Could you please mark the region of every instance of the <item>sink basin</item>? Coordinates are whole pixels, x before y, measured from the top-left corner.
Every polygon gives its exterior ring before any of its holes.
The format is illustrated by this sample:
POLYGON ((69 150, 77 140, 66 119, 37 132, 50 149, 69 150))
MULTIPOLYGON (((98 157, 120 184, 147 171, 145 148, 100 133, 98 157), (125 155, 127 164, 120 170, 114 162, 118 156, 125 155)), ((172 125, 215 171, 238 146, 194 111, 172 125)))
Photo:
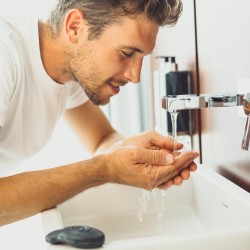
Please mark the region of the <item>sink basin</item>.
MULTIPOLYGON (((184 249, 197 250, 203 249, 224 250, 244 250, 250 249, 250 194, 215 172, 201 165, 198 170, 192 174, 190 180, 184 182, 181 186, 173 187, 166 191, 155 190, 151 192, 123 185, 113 184, 107 184, 87 190, 53 209, 42 212, 42 217, 44 228, 46 234, 54 230, 73 225, 84 225, 96 228, 104 232, 106 241, 103 248, 109 250, 139 250, 143 249, 152 250, 163 250, 167 249, 176 250, 184 249)), ((72 247, 58 246, 47 244, 49 250, 70 249, 72 247)))

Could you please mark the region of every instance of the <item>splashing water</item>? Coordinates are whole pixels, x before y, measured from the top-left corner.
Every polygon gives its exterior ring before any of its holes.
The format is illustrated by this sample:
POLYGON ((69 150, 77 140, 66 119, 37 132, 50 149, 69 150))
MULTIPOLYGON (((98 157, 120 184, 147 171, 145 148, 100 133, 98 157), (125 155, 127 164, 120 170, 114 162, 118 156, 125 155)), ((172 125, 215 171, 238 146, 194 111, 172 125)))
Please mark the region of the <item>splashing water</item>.
POLYGON ((137 219, 140 223, 141 222, 143 221, 143 215, 146 211, 148 204, 149 199, 150 201, 150 194, 151 192, 146 190, 142 190, 142 196, 139 202, 140 202, 140 209, 137 215, 137 219))
POLYGON ((160 201, 156 201, 157 203, 158 204, 159 204, 157 216, 158 221, 161 222, 163 218, 165 209, 165 199, 167 194, 167 190, 158 190, 158 191, 160 194, 160 201))
POLYGON ((152 191, 142 190, 142 196, 139 202, 140 202, 140 209, 137 215, 137 219, 140 223, 141 222, 143 221, 143 217, 146 212, 148 205, 151 199, 151 196, 153 196, 156 208, 156 217, 159 223, 160 222, 161 222, 163 218, 165 209, 165 201, 167 193, 167 190, 161 190, 155 189, 152 191))

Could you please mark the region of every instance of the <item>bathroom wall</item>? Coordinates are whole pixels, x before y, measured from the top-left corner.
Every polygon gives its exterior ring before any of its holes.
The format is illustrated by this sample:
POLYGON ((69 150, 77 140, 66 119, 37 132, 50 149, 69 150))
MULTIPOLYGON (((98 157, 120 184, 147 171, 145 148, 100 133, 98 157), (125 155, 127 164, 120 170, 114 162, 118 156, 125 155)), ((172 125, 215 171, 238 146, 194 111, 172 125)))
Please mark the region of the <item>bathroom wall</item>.
MULTIPOLYGON (((179 22, 175 27, 161 29, 155 52, 156 55, 163 54, 167 54, 176 55, 181 68, 187 69, 193 72, 194 80, 195 84, 200 87, 200 93, 232 93, 237 91, 237 82, 238 78, 250 78, 250 34, 249 29, 250 17, 247 10, 250 9, 250 0, 241 0, 237 2, 230 0, 202 0, 198 1, 190 0, 183 0, 184 10, 179 22), (197 47, 195 44, 195 14, 196 12, 197 30, 197 47)), ((202 162, 204 166, 212 168, 248 191, 250 191, 250 151, 242 151, 241 144, 245 123, 245 119, 238 116, 238 108, 215 108, 201 110, 201 143, 202 162)), ((195 145, 196 151, 200 149, 195 145)), ((154 68, 158 66, 154 63, 154 68)))
MULTIPOLYGON (((159 66, 158 60, 155 58, 158 56, 175 56, 178 66, 178 70, 187 70, 191 72, 192 76, 192 82, 194 85, 195 92, 197 92, 196 57, 195 37, 194 16, 194 9, 193 0, 185 0, 184 6, 184 10, 181 17, 177 23, 174 27, 162 27, 159 32, 154 53, 152 57, 152 70, 156 70, 159 66)), ((199 142, 199 126, 196 126, 193 143, 194 148, 200 151, 199 142)), ((196 116, 195 122, 197 125, 197 114, 196 116)))

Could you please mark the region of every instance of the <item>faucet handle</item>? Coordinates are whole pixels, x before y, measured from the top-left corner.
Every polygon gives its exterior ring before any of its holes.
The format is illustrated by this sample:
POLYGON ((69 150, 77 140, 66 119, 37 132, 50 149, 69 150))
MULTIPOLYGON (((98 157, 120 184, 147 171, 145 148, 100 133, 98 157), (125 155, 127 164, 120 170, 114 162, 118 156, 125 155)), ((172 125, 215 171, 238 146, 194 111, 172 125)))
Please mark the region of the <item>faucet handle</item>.
POLYGON ((250 115, 247 115, 247 118, 245 128, 242 142, 242 146, 241 146, 243 150, 248 150, 249 146, 250 134, 250 126, 249 117, 250 115))
POLYGON ((250 113, 250 93, 246 93, 243 98, 243 107, 244 111, 248 116, 250 113))
POLYGON ((250 93, 248 93, 244 95, 243 102, 243 107, 244 111, 247 116, 247 118, 244 133, 242 142, 242 146, 241 146, 243 150, 248 150, 249 146, 250 134, 250 124, 249 120, 250 114, 250 93))

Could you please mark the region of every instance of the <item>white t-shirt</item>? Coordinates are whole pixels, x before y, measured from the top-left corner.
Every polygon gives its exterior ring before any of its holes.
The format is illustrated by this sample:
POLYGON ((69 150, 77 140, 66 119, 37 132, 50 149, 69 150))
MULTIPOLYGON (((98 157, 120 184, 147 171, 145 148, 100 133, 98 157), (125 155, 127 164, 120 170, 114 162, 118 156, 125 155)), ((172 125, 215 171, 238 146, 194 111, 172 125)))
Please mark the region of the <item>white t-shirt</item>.
POLYGON ((55 82, 48 76, 43 66, 40 54, 38 30, 38 20, 14 20, 7 22, 0 18, 0 120, 0 175, 11 171, 26 159, 40 150, 49 140, 55 126, 65 109, 73 108, 82 104, 88 100, 86 95, 78 83, 73 81, 62 85, 55 82))

